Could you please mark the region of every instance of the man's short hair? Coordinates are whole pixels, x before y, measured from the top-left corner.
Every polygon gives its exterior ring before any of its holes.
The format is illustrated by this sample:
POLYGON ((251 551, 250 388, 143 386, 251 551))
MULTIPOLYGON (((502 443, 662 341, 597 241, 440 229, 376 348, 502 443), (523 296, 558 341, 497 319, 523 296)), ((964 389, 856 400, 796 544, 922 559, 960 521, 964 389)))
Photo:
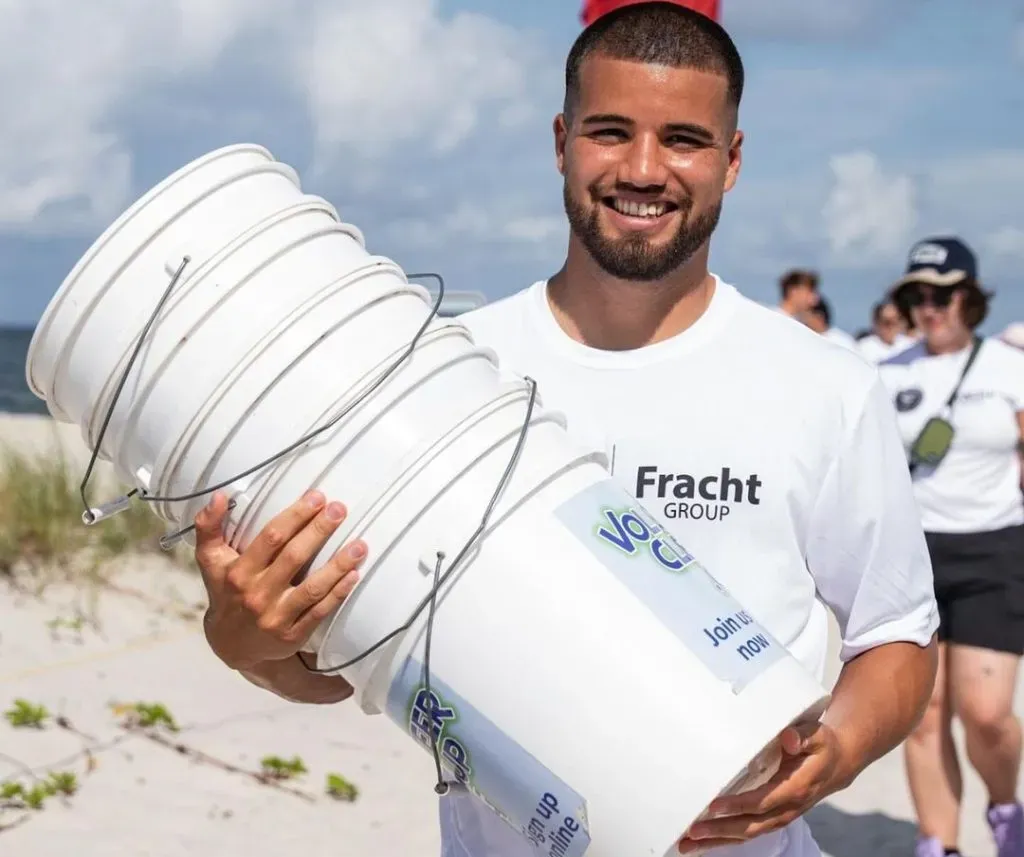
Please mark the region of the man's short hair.
POLYGON ((831 308, 824 296, 820 296, 815 304, 809 311, 821 318, 827 327, 832 327, 832 317, 831 308))
POLYGON ((816 292, 819 284, 819 279, 817 273, 813 271, 804 269, 792 269, 783 274, 779 281, 780 290, 783 298, 787 297, 794 288, 805 286, 809 287, 816 292))
POLYGON ((872 314, 871 316, 873 324, 878 324, 882 321, 882 316, 886 307, 891 305, 895 306, 891 300, 882 300, 875 303, 872 308, 872 314))
POLYGON ((578 36, 566 60, 564 113, 570 117, 579 97, 581 67, 587 57, 597 54, 614 59, 708 72, 724 76, 727 80, 729 105, 738 109, 742 96, 744 84, 744 69, 738 50, 727 32, 717 23, 699 12, 662 0, 625 6, 601 16, 578 36))

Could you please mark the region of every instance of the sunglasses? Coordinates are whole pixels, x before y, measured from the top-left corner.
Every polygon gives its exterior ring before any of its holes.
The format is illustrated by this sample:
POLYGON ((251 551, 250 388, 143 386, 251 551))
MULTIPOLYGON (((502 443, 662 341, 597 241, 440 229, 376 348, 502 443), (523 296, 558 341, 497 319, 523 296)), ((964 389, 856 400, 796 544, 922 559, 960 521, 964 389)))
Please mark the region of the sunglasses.
POLYGON ((905 300, 910 307, 930 306, 940 310, 948 308, 953 298, 956 288, 936 288, 917 284, 906 287, 905 300))

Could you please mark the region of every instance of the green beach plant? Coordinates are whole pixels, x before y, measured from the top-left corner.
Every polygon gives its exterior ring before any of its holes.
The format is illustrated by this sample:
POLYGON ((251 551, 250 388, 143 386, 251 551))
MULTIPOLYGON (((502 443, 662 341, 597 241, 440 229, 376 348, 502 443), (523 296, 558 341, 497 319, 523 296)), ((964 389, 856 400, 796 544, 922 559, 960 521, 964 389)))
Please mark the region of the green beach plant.
MULTIPOLYGON (((79 489, 81 474, 58 448, 44 453, 30 454, 7 445, 0 447, 0 574, 12 574, 18 571, 98 574, 103 564, 115 557, 127 554, 161 553, 184 565, 193 564, 191 554, 183 544, 165 554, 159 547, 159 538, 167 531, 167 524, 141 502, 133 502, 127 510, 93 526, 86 526, 82 520, 83 507, 79 489)), ((103 497, 121 490, 107 473, 107 479, 96 478, 90 488, 91 496, 103 497)))

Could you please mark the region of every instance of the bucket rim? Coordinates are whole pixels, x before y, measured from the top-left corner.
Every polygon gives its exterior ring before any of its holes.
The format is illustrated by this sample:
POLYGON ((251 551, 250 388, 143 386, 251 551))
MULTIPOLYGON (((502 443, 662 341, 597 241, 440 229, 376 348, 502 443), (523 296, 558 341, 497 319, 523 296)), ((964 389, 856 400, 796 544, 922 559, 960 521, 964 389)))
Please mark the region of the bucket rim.
MULTIPOLYGON (((429 463, 455 446, 458 440, 473 428, 519 402, 529 399, 529 388, 526 382, 509 381, 502 384, 506 389, 428 448, 422 451, 356 520, 344 522, 335 535, 340 534, 339 543, 344 544, 364 536, 392 503, 395 497, 404 491, 429 463)), ((336 624, 354 608, 356 591, 368 583, 380 562, 379 558, 363 566, 356 586, 323 627, 321 640, 316 651, 318 669, 332 669, 323 662, 324 649, 336 624)), ((497 437, 489 441, 484 452, 475 451, 469 465, 460 469, 460 474, 482 456, 487 454, 520 431, 522 420, 517 425, 513 424, 497 433, 497 437)), ((563 425, 559 413, 538 407, 531 416, 530 425, 547 422, 563 425)), ((431 504, 429 498, 423 505, 431 504)))
MULTIPOLYGON (((227 145, 206 153, 182 166, 165 177, 139 197, 97 236, 63 279, 41 315, 31 338, 26 358, 26 381, 30 389, 37 397, 47 401, 47 392, 41 384, 37 384, 33 375, 35 355, 53 320, 84 270, 111 240, 117 234, 147 206, 177 183, 198 170, 218 160, 242 154, 262 155, 268 162, 277 162, 271 152, 264 146, 253 143, 238 143, 227 145)), ((291 170, 295 181, 298 176, 291 170)))
MULTIPOLYGON (((451 336, 461 336, 472 346, 463 353, 454 356, 430 370, 427 377, 465 360, 476 359, 483 356, 493 361, 494 353, 491 349, 474 345, 468 328, 452 319, 425 333, 417 346, 417 350, 437 343, 451 336)), ((284 462, 274 470, 257 494, 251 497, 236 526, 229 535, 228 541, 234 545, 238 537, 248 531, 254 517, 258 515, 271 495, 278 487, 295 462, 293 460, 284 462)), ((305 435, 338 409, 340 401, 353 394, 354 384, 332 403, 331 407, 321 412, 317 417, 300 435, 305 435)), ((409 347, 405 344, 377 363, 365 376, 372 376, 409 347)), ((314 484, 323 479, 325 472, 332 468, 335 460, 341 456, 335 455, 313 479, 314 484)), ((385 490, 376 487, 366 494, 371 498, 378 496, 385 490)), ((400 478, 406 468, 400 462, 398 472, 388 483, 400 478)), ((421 447, 416 447, 411 451, 412 461, 417 460, 421 447)), ((385 410, 393 406, 393 401, 385 410)), ((430 444, 437 442, 435 437, 430 444)), ((366 431, 365 425, 360 431, 366 431)))
POLYGON ((261 164, 251 166, 207 187, 202 194, 196 196, 175 211, 172 217, 164 221, 160 227, 150 234, 144 243, 138 244, 111 274, 90 293, 86 292, 86 299, 82 301, 84 309, 74 317, 68 334, 57 349, 49 382, 49 394, 54 406, 63 412, 58 395, 59 380, 70 359, 69 354, 86 326, 92 312, 106 297, 109 290, 150 246, 153 239, 185 216, 190 210, 216 193, 237 182, 259 175, 274 174, 294 182, 294 170, 289 166, 276 161, 268 161, 261 164))
MULTIPOLYGON (((182 278, 177 287, 161 311, 160 319, 164 321, 186 304, 205 279, 216 273, 217 268, 232 256, 257 239, 268 230, 298 216, 311 212, 320 211, 328 215, 333 221, 330 231, 348 235, 365 247, 362 241, 362 233, 356 228, 339 220, 334 206, 322 198, 310 195, 297 202, 268 216, 228 242, 182 278)), ((95 448, 96 437, 110 402, 113 390, 121 373, 138 341, 137 334, 126 345, 113 368, 101 387, 85 423, 84 432, 90 449, 95 448)), ((263 265, 271 256, 260 260, 263 265)), ((125 417, 126 424, 130 419, 130 414, 125 417)), ((195 324, 188 334, 195 330, 195 324)))
MULTIPOLYGON (((158 495, 166 495, 184 457, 211 413, 218 407, 237 380, 267 348, 290 328, 312 312, 316 304, 312 304, 285 320, 251 349, 222 381, 194 415, 184 431, 158 455, 154 470, 158 495)), ((368 302, 359 305, 342 318, 332 320, 326 331, 331 332, 347 324, 356 316, 379 303, 403 295, 413 295, 422 298, 426 292, 421 286, 402 280, 402 284, 368 302)), ((223 451, 229 439, 225 437, 211 454, 210 458, 196 482, 187 489, 187 493, 198 491, 209 475, 211 467, 223 451)), ((324 288, 319 303, 370 274, 370 269, 363 269, 358 277, 345 278, 347 282, 335 281, 324 288)), ((176 503, 164 502, 157 504, 173 520, 171 506, 183 504, 187 513, 190 501, 177 501, 176 503)), ((282 376, 278 375, 270 386, 276 384, 282 376)))

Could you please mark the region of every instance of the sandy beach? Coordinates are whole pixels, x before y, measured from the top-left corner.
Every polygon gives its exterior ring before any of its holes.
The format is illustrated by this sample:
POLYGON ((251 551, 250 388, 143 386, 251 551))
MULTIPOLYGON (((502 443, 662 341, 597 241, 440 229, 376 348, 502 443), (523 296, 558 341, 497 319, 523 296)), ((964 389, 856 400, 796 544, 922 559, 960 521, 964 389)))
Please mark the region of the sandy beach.
MULTIPOLYGON (((55 584, 39 595, 0 582, 0 706, 5 712, 19 698, 45 706, 53 717, 40 729, 17 729, 0 720, 0 779, 65 770, 77 773, 79 789, 70 799, 51 798, 40 811, 0 813, 0 845, 0 854, 46 857, 77 851, 107 857, 261 857, 286 853, 408 857, 439 852, 431 759, 381 717, 369 717, 350 704, 327 707, 301 706, 279 700, 228 671, 207 649, 199 623, 205 596, 199 578, 158 555, 119 563, 111 572, 113 588, 55 584), (124 725, 124 714, 112 706, 137 703, 164 704, 180 727, 165 746, 124 725), (267 755, 301 758, 309 772, 281 784, 301 794, 259 782, 251 775, 267 755), (329 773, 339 774, 359 789, 355 802, 334 800, 324 792, 329 773), (68 628, 77 612, 95 617, 97 623, 68 628)), ((912 853, 914 832, 899 750, 876 763, 849 789, 815 809, 809 819, 825 852, 833 857, 895 857, 912 853)), ((45 450, 58 441, 83 465, 85 450, 76 428, 35 417, 1 417, 0 440, 24 450, 45 450)), ((966 857, 991 857, 994 852, 983 817, 984 795, 976 776, 967 770, 962 845, 966 857)), ((834 634, 830 681, 838 670, 834 634)))

